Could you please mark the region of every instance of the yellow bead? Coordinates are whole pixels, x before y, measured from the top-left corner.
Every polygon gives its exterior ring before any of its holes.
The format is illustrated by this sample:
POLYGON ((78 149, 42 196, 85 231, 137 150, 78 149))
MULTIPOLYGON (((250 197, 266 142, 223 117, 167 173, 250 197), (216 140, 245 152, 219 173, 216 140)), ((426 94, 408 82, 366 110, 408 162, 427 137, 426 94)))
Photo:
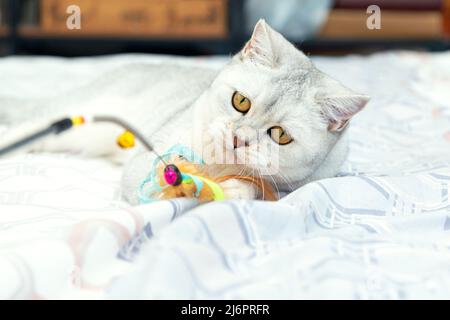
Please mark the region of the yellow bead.
POLYGON ((135 145, 135 138, 133 133, 129 131, 126 131, 123 133, 117 138, 117 142, 120 147, 125 149, 134 147, 135 145))
POLYGON ((80 116, 76 116, 78 117, 74 117, 70 120, 72 121, 72 125, 75 126, 81 125, 85 123, 85 121, 84 117, 80 116))

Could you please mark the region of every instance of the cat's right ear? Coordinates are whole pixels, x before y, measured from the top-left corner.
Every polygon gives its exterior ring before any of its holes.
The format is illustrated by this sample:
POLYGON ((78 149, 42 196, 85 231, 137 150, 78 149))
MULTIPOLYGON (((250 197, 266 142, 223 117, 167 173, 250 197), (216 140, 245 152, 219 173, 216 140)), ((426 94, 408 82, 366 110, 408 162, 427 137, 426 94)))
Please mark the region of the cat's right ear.
POLYGON ((329 131, 336 132, 342 131, 347 125, 350 119, 357 113, 363 109, 370 99, 370 97, 366 95, 356 93, 341 84, 337 81, 328 77, 324 77, 316 94, 316 102, 322 107, 322 113, 325 117, 329 125, 328 127, 329 131))
POLYGON ((276 63, 277 59, 273 45, 272 40, 271 33, 274 32, 264 19, 260 19, 255 26, 251 37, 239 54, 241 60, 249 59, 254 62, 261 65, 268 67, 274 67, 276 63))

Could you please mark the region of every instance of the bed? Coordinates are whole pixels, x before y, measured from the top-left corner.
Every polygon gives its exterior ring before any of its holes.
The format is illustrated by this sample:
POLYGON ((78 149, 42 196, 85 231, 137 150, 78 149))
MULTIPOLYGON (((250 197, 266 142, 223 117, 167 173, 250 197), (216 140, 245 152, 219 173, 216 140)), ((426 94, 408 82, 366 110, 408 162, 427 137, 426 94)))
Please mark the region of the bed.
MULTIPOLYGON (((417 299, 450 298, 450 52, 434 53, 396 51, 363 56, 329 57, 312 57, 317 66, 349 86, 373 97, 366 109, 355 117, 349 128, 350 152, 337 177, 311 183, 287 195, 277 202, 229 201, 198 205, 195 201, 183 199, 164 201, 133 207, 121 201, 119 184, 121 169, 103 159, 86 159, 64 154, 26 154, 0 159, 0 299, 258 299, 417 299)), ((128 63, 159 63, 166 61, 220 68, 226 61, 225 57, 180 58, 148 55, 119 55, 106 57, 70 59, 43 57, 9 57, 0 59, 0 97, 31 99, 50 96, 87 83, 98 74, 128 63)))

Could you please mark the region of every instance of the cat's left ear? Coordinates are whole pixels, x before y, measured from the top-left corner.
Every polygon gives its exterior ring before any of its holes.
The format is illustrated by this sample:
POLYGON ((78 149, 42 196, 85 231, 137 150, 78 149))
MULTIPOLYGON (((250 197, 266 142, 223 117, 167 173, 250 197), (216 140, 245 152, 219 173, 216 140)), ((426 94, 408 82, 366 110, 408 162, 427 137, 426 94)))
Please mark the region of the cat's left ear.
POLYGON ((261 65, 268 67, 274 67, 276 63, 277 59, 273 42, 273 33, 277 32, 275 31, 266 23, 264 19, 260 19, 256 24, 253 31, 251 38, 247 42, 244 47, 239 54, 242 60, 249 59, 261 65))
POLYGON ((334 132, 342 131, 347 125, 350 119, 357 113, 363 109, 370 99, 370 97, 366 95, 356 93, 339 83, 339 82, 332 79, 327 79, 324 86, 316 93, 316 102, 322 107, 322 113, 328 122, 328 130, 334 132))

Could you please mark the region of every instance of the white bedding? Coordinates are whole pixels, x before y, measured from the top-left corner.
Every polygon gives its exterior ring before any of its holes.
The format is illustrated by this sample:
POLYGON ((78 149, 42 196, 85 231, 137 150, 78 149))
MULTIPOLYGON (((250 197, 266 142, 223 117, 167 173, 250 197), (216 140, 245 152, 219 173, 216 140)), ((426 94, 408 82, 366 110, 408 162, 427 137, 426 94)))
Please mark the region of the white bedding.
MULTIPOLYGON (((308 298, 450 298, 450 52, 436 54, 405 52, 388 52, 367 57, 313 58, 318 66, 354 89, 371 94, 373 99, 365 110, 355 118, 350 127, 350 154, 338 177, 315 182, 297 190, 277 203, 249 202, 212 203, 195 208, 196 202, 181 200, 131 207, 119 200, 120 168, 101 159, 82 159, 67 155, 38 154, 17 156, 0 160, 0 298, 308 298)), ((0 97, 33 98, 53 95, 88 82, 95 76, 119 65, 138 61, 154 63, 173 58, 163 56, 124 55, 109 57, 66 60, 53 58, 0 58, 0 97)), ((176 59, 181 63, 207 64, 216 69, 226 60, 219 58, 176 59)))

